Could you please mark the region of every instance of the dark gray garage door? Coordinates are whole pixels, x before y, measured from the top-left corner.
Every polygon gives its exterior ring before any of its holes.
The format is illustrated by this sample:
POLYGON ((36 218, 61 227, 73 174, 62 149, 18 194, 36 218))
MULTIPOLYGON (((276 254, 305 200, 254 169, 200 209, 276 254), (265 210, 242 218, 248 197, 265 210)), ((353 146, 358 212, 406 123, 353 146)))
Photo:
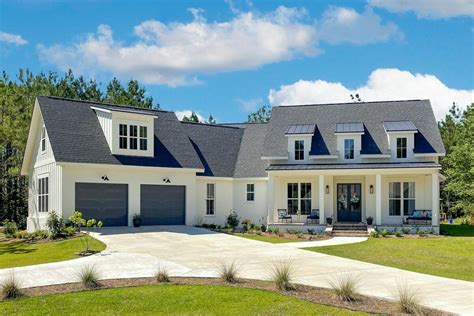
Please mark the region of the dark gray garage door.
POLYGON ((82 212, 84 218, 92 218, 100 220, 104 223, 104 226, 127 226, 128 222, 128 185, 126 184, 83 183, 76 183, 75 188, 75 210, 82 212))
POLYGON ((155 185, 141 185, 141 205, 142 225, 185 225, 185 186, 155 185))

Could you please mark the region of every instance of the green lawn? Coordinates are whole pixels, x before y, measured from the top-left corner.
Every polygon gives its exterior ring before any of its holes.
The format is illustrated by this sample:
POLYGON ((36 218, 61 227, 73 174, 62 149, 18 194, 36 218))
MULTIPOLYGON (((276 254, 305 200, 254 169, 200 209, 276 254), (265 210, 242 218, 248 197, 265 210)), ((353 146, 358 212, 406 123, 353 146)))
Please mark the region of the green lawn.
POLYGON ((442 224, 441 223, 440 228, 441 233, 446 235, 453 236, 467 236, 474 237, 474 226, 467 225, 447 224, 442 224))
POLYGON ((307 250, 368 262, 402 269, 445 277, 465 280, 474 281, 474 238, 466 237, 419 238, 405 238, 370 238, 364 242, 346 245, 306 248, 304 249, 307 250))
MULTIPOLYGON (((41 243, 31 243, 23 240, 17 241, 0 241, 0 268, 4 268, 24 266, 45 263, 61 261, 77 258, 77 253, 84 249, 84 246, 79 237, 71 239, 41 243)), ((106 248, 105 244, 95 239, 92 238, 91 249, 101 251, 106 248)))
POLYGON ((365 313, 355 312, 313 303, 267 291, 223 286, 185 285, 162 284, 157 285, 87 291, 26 298, 0 303, 0 309, 7 315, 19 314, 24 315, 35 315, 39 314, 50 315, 88 315, 99 314, 104 315, 131 314, 136 315, 149 314, 210 315, 322 315, 366 315, 365 313))
POLYGON ((306 240, 304 240, 290 239, 278 237, 266 236, 254 234, 250 234, 246 233, 247 234, 239 233, 233 233, 232 235, 249 239, 255 240, 272 243, 282 243, 297 242, 301 242, 306 240))

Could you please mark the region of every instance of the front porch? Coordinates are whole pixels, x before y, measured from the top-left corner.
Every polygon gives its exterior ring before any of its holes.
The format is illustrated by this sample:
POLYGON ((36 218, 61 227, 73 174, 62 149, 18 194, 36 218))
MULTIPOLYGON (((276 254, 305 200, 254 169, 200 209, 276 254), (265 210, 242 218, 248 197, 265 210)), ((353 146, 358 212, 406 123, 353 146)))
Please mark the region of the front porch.
POLYGON ((365 223, 372 221, 372 226, 413 230, 418 227, 435 228, 436 231, 439 226, 439 188, 440 176, 437 169, 386 169, 380 170, 374 169, 358 170, 354 169, 340 170, 307 170, 273 171, 269 172, 269 195, 268 220, 269 226, 282 227, 297 227, 301 229, 315 229, 322 231, 328 222, 329 217, 333 223, 344 223, 348 222, 365 223))

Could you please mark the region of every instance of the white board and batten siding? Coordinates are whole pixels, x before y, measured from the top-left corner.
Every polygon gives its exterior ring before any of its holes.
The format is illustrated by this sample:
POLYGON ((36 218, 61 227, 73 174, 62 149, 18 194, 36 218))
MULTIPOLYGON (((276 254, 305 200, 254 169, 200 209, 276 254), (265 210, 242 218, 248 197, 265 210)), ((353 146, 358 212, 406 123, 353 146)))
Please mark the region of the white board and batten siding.
POLYGON ((112 152, 112 113, 108 113, 103 111, 97 110, 96 109, 96 114, 101 127, 104 133, 104 135, 106 139, 110 149, 112 152))

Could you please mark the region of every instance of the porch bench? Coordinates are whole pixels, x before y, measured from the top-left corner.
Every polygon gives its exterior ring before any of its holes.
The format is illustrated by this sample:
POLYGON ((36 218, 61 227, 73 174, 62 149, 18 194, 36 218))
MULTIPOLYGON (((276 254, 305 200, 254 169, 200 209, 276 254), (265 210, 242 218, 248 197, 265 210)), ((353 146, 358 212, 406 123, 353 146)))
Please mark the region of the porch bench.
POLYGON ((412 215, 408 216, 406 219, 407 224, 417 224, 420 222, 424 222, 425 225, 431 224, 432 218, 432 211, 430 210, 415 210, 412 215))

